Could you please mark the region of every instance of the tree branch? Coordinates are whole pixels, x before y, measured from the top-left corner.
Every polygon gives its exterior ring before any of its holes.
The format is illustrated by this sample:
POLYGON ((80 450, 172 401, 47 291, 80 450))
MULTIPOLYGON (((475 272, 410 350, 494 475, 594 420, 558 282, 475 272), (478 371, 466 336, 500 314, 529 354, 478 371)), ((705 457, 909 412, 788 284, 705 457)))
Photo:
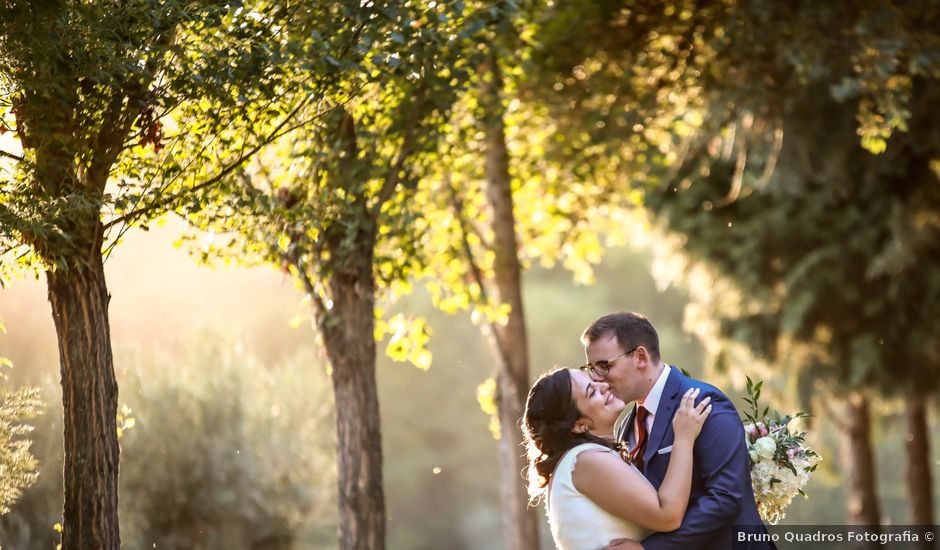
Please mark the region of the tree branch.
POLYGON ((304 288, 315 304, 315 308, 319 315, 325 316, 328 309, 323 301, 318 294, 312 280, 303 268, 295 254, 285 253, 283 256, 289 264, 296 268, 304 288))
POLYGON ((715 208, 721 208, 729 205, 735 202, 739 198, 743 185, 743 178, 747 162, 747 153, 745 144, 743 142, 738 151, 731 186, 727 194, 715 204, 715 208))
POLYGON ((21 162, 25 160, 23 156, 20 156, 0 149, 0 156, 10 158, 21 162))
POLYGON ((0 238, 6 239, 16 243, 21 244, 38 251, 44 243, 37 235, 29 231, 23 218, 3 203, 0 203, 0 238), (15 238, 15 233, 19 233, 20 238, 15 238))
POLYGON ((399 176, 405 161, 411 152, 416 131, 427 92, 426 83, 423 81, 415 100, 413 110, 407 124, 401 146, 392 165, 384 183, 378 194, 378 199, 373 208, 372 217, 377 219, 382 207, 392 196, 398 184, 399 176))
POLYGON ((474 220, 465 220, 468 224, 469 228, 478 238, 485 248, 492 248, 493 244, 484 234, 484 230, 478 225, 480 224, 474 222, 474 220))
POLYGON ((159 200, 145 207, 126 214, 107 223, 103 228, 108 229, 120 223, 125 223, 163 208, 168 208, 175 202, 182 199, 189 194, 212 186, 217 184, 255 155, 258 151, 278 138, 302 126, 324 114, 319 112, 316 116, 286 128, 288 122, 294 119, 298 112, 309 102, 309 98, 305 98, 291 111, 285 119, 257 144, 244 153, 213 177, 190 188, 185 191, 163 200, 159 200))
POLYGON ((832 422, 836 426, 839 431, 847 432, 849 428, 848 422, 841 420, 844 415, 843 412, 834 410, 833 406, 830 400, 824 399, 818 399, 816 402, 824 411, 828 420, 832 422))
MULTIPOLYGON (((468 239, 467 222, 463 215, 463 203, 449 177, 447 177, 447 186, 451 193, 451 200, 461 233, 461 247, 466 257, 474 281, 479 286, 481 299, 484 303, 489 304, 489 298, 484 276, 474 258, 473 251, 468 239)), ((511 360, 508 350, 501 339, 498 329, 493 322, 487 318, 486 322, 503 364, 509 365, 511 360)))
POLYGON ((774 142, 772 150, 767 159, 764 171, 758 179, 757 187, 763 187, 768 184, 774 173, 783 146, 784 132, 781 123, 777 122, 774 129, 774 142))
POLYGON ((138 109, 134 106, 139 98, 137 93, 128 92, 126 99, 123 95, 115 94, 112 98, 104 115, 100 130, 96 136, 87 174, 87 180, 81 183, 86 186, 97 196, 102 195, 106 186, 110 170, 122 150, 123 137, 129 132, 137 115, 138 109))

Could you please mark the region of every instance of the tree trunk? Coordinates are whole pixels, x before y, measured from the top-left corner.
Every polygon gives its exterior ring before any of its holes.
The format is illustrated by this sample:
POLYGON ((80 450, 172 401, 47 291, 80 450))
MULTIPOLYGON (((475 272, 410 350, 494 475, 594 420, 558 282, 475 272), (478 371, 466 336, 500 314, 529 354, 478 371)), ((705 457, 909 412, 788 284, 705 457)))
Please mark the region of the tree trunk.
MULTIPOLYGON (((870 438, 871 426, 870 410, 868 398, 859 392, 854 392, 849 395, 846 405, 845 459, 847 463, 848 491, 848 505, 849 523, 855 525, 876 526, 880 525, 880 513, 876 485, 877 473, 874 452, 870 438)), ((859 548, 879 548, 877 542, 859 548)))
POLYGON ((71 265, 68 270, 47 271, 48 290, 58 339, 64 414, 64 488, 65 494, 62 541, 62 550, 108 550, 120 548, 118 505, 119 448, 116 423, 118 390, 114 372, 110 336, 108 307, 109 301, 99 243, 93 254, 82 265, 71 265))
POLYGON ((494 335, 501 364, 498 380, 497 402, 500 426, 500 464, 505 543, 509 550, 537 549, 539 545, 536 510, 529 507, 525 484, 520 472, 524 471, 526 463, 522 445, 522 436, 518 423, 523 414, 529 377, 528 348, 521 284, 521 268, 519 260, 507 147, 505 138, 501 97, 502 81, 497 61, 492 52, 483 69, 482 105, 484 109, 484 129, 486 137, 486 158, 487 200, 493 212, 492 225, 494 240, 496 300, 511 307, 507 325, 494 327, 494 335))
POLYGON ((374 338, 374 289, 371 251, 349 254, 356 267, 350 272, 335 272, 330 277, 332 307, 318 306, 317 318, 318 324, 332 369, 338 451, 338 472, 339 548, 346 550, 382 550, 385 546, 385 507, 382 474, 382 448, 376 378, 376 346, 374 338))
MULTIPOLYGON (((908 490, 910 497, 910 523, 914 525, 933 525, 933 485, 930 460, 926 398, 922 395, 912 394, 908 397, 905 414, 907 422, 908 430, 906 437, 906 449, 907 465, 905 473, 908 490)), ((933 541, 922 541, 918 547, 925 550, 935 548, 933 541)))

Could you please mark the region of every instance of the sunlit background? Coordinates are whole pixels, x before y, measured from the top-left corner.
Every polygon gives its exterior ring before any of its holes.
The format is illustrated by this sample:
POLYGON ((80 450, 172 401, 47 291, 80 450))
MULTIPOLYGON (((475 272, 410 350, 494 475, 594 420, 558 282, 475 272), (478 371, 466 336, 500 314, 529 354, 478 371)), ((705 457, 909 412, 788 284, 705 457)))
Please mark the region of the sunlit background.
MULTIPOLYGON (((111 323, 122 408, 121 529, 124 548, 238 547, 247 533, 270 548, 335 549, 335 468, 332 394, 322 351, 291 278, 269 268, 198 266, 184 247, 173 246, 186 229, 180 221, 169 219, 145 232, 133 231, 107 261, 111 323)), ((496 372, 489 346, 466 314, 446 315, 435 310, 421 288, 391 308, 430 319, 433 365, 426 371, 381 357, 378 366, 390 549, 501 549, 497 448, 476 398, 478 386, 496 372)), ((582 358, 578 335, 592 319, 613 309, 644 311, 660 331, 664 359, 739 395, 743 388, 720 373, 703 373, 703 346, 682 326, 687 297, 674 287, 658 291, 648 247, 607 249, 593 285, 575 285, 566 270, 531 269, 524 275, 534 377, 556 364, 575 364, 582 358)), ((45 413, 35 421, 34 450, 41 462, 40 479, 0 521, 0 541, 10 549, 54 548, 61 512, 62 426, 56 342, 43 280, 19 279, 0 293, 0 315, 9 330, 0 337, 0 354, 14 361, 10 386, 40 385, 47 403, 45 413)), ((790 523, 840 523, 846 520, 836 421, 823 415, 812 426, 809 440, 826 458, 808 490, 812 498, 795 502, 785 520, 790 523)), ((883 401, 874 434, 883 509, 886 522, 905 523, 905 493, 898 464, 903 461, 904 434, 899 405, 883 401)), ((796 406, 783 395, 772 393, 775 406, 796 406)), ((542 515, 542 547, 552 547, 542 515)), ((655 245, 656 234, 630 240, 655 245)))

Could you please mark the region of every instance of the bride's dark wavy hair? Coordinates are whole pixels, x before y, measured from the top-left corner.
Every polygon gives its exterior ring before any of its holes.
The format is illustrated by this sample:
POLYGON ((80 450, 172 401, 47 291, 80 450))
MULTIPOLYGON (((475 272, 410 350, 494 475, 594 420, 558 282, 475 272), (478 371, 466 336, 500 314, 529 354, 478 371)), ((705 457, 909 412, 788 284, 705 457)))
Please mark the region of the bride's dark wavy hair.
POLYGON ((576 421, 583 416, 578 409, 572 392, 570 368, 558 368, 539 377, 530 389, 527 399, 522 424, 523 436, 528 458, 527 480, 530 504, 537 505, 545 495, 552 474, 559 461, 567 450, 584 443, 595 443, 620 451, 619 445, 612 441, 587 433, 579 434, 572 431, 576 421))

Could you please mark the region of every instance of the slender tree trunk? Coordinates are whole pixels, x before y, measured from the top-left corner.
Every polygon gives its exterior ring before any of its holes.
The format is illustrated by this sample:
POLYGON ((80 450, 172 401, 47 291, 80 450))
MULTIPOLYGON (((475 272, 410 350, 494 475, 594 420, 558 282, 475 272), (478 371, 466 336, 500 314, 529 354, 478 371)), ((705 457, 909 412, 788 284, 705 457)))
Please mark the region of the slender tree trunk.
POLYGON ((64 412, 64 487, 65 494, 62 542, 62 550, 111 550, 120 548, 118 503, 119 448, 116 423, 118 390, 114 372, 110 336, 108 306, 110 298, 106 286, 99 242, 83 265, 73 265, 67 270, 47 271, 48 290, 58 339, 64 412))
MULTIPOLYGON (((933 525, 933 483, 931 471, 926 399, 923 395, 913 394, 907 397, 906 416, 908 429, 906 440, 906 449, 907 465, 905 473, 906 481, 910 498, 910 522, 914 525, 933 525)), ((917 547, 925 550, 935 548, 934 541, 924 541, 917 547)))
MULTIPOLYGON (((849 395, 846 406, 845 459, 848 466, 848 505, 849 523, 855 525, 876 526, 880 525, 880 515, 876 484, 877 476, 875 457, 870 435, 871 429, 870 407, 868 397, 859 392, 854 392, 849 395)), ((858 548, 879 548, 877 542, 858 548)))
POLYGON ((501 303, 509 304, 511 308, 507 325, 495 327, 495 337, 501 364, 498 380, 498 397, 497 402, 500 426, 501 497, 504 508, 504 537, 509 550, 537 549, 539 545, 536 510, 529 507, 525 484, 520 473, 526 468, 519 421, 523 414, 529 377, 528 346, 522 294, 521 275, 514 215, 508 153, 505 139, 501 95, 502 81, 496 57, 491 53, 483 71, 482 104, 484 111, 484 129, 486 137, 486 156, 487 200, 493 211, 492 226, 494 237, 496 299, 501 303))
POLYGON ((320 306, 317 313, 318 324, 332 369, 338 451, 338 470, 339 548, 346 550, 380 550, 385 548, 385 507, 382 474, 382 448, 376 378, 376 346, 374 338, 374 289, 371 248, 350 255, 350 263, 355 265, 350 271, 336 272, 330 276, 331 308, 320 306))

